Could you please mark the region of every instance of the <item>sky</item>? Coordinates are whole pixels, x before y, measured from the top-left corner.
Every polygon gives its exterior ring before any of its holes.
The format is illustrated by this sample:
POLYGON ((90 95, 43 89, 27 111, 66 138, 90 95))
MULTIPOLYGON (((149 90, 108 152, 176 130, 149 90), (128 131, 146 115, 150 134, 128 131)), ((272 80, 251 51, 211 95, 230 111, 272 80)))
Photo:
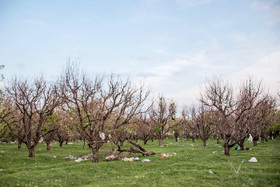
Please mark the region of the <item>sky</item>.
POLYGON ((195 103, 203 86, 207 80, 214 76, 223 77, 233 82, 239 82, 249 77, 261 80, 273 95, 280 91, 280 0, 132 0, 79 0, 0 0, 0 61, 5 67, 1 72, 5 77, 4 82, 15 76, 22 77, 32 77, 43 74, 46 79, 52 81, 57 79, 68 61, 73 61, 79 63, 81 68, 89 73, 102 74, 114 73, 130 77, 134 82, 144 82, 152 91, 153 96, 162 95, 175 101, 180 108, 195 103))

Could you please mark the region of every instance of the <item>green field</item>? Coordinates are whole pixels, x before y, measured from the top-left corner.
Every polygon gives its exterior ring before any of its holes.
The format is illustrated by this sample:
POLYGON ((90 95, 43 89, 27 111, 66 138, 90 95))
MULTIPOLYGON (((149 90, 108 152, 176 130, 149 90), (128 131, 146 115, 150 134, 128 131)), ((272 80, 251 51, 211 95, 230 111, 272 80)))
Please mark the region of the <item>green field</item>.
POLYGON ((206 147, 201 146, 202 142, 198 139, 195 143, 185 140, 181 140, 178 144, 172 139, 168 139, 164 141, 164 147, 158 147, 157 141, 148 143, 145 147, 148 150, 154 150, 158 153, 152 156, 146 157, 139 155, 141 161, 125 162, 120 160, 114 161, 105 161, 105 157, 104 152, 111 149, 113 145, 107 144, 101 151, 99 164, 93 164, 90 160, 77 163, 73 160, 63 158, 69 155, 79 156, 87 154, 91 151, 87 148, 83 149, 81 142, 75 142, 70 145, 64 145, 61 149, 58 143, 52 143, 52 150, 48 152, 45 144, 40 144, 37 149, 35 158, 29 158, 25 144, 21 150, 17 150, 17 144, 0 144, 0 186, 103 186, 216 186, 280 186, 280 140, 278 139, 254 147, 246 141, 246 146, 252 149, 248 151, 237 151, 232 148, 230 157, 224 156, 222 147, 216 144, 214 140, 208 141, 206 147), (239 175, 235 173, 229 162, 237 169, 243 159, 244 160, 239 175), (159 157, 162 153, 177 154, 171 157, 165 158, 159 157), (252 157, 257 157, 258 163, 251 163, 247 161, 252 157), (142 163, 141 160, 145 158, 151 159, 151 163, 142 163))

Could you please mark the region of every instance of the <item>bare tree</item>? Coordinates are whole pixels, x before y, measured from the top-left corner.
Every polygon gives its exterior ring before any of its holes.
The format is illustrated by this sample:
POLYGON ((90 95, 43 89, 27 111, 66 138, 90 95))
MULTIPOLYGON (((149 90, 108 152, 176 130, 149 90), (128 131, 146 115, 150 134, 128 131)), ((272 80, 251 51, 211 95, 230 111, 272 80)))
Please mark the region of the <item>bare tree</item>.
POLYGON ((232 87, 226 82, 222 80, 217 79, 212 81, 207 84, 204 91, 201 95, 200 102, 206 106, 218 111, 217 115, 217 124, 216 124, 219 129, 219 131, 223 140, 223 142, 224 152, 227 157, 231 154, 229 152, 231 147, 232 147, 236 144, 235 135, 236 134, 235 123, 232 123, 232 115, 234 112, 234 108, 236 104, 236 101, 234 100, 232 87))
POLYGON ((158 100, 157 105, 153 107, 150 113, 151 122, 153 126, 153 128, 155 135, 158 139, 159 143, 159 147, 163 145, 163 140, 164 136, 168 133, 170 128, 171 128, 170 121, 171 120, 175 120, 176 106, 174 102, 171 102, 168 106, 168 104, 165 98, 161 96, 158 100))
POLYGON ((6 87, 5 94, 5 99, 6 103, 3 108, 1 115, 1 121, 7 124, 11 133, 12 133, 22 142, 26 145, 29 151, 29 157, 35 157, 35 149, 38 144, 40 139, 43 135, 51 132, 52 131, 44 132, 43 128, 49 116, 51 116, 60 102, 57 92, 57 87, 54 85, 49 85, 42 77, 38 79, 34 79, 30 85, 28 80, 19 80, 16 78, 6 87), (19 133, 19 128, 21 130, 19 133))
POLYGON ((151 121, 147 116, 145 113, 144 115, 142 115, 138 118, 137 122, 138 126, 136 135, 139 139, 143 140, 145 146, 146 143, 147 145, 148 140, 152 138, 153 134, 153 130, 152 129, 151 124, 150 120, 151 121))
POLYGON ((184 131, 184 124, 186 120, 186 113, 184 109, 181 114, 181 117, 177 118, 176 119, 174 115, 174 119, 170 121, 171 127, 171 129, 173 132, 174 137, 176 142, 179 142, 179 137, 184 131))
POLYGON ((206 108, 206 106, 200 105, 200 106, 197 110, 194 106, 192 109, 192 114, 191 112, 192 118, 192 120, 198 132, 199 137, 201 138, 203 142, 203 146, 206 146, 206 142, 207 140, 215 131, 214 122, 215 124, 215 113, 209 109, 206 108))
POLYGON ((276 104, 275 100, 271 97, 269 97, 267 96, 266 98, 255 107, 252 113, 253 113, 251 120, 251 125, 250 132, 253 138, 253 145, 256 146, 257 146, 257 142, 259 139, 259 137, 261 137, 263 142, 264 139, 266 139, 266 132, 269 125, 272 124, 273 119, 276 113, 276 104))
POLYGON ((229 156, 229 151, 231 147, 238 143, 244 149, 243 143, 249 132, 252 126, 254 119, 253 111, 263 102, 262 97, 260 97, 262 93, 262 87, 260 82, 253 81, 250 77, 248 80, 246 80, 241 88, 239 94, 238 93, 234 99, 234 95, 232 87, 226 82, 222 80, 216 80, 209 82, 204 91, 202 95, 200 100, 203 104, 212 108, 216 110, 217 128, 223 140, 223 144, 225 151, 225 155, 229 156))
POLYGON ((85 73, 81 73, 75 65, 71 64, 70 63, 61 79, 61 95, 67 104, 67 108, 78 120, 76 124, 75 124, 82 137, 85 139, 92 150, 93 156, 93 162, 97 163, 99 158, 98 154, 99 150, 107 140, 109 135, 112 130, 118 129, 123 126, 129 124, 130 120, 137 114, 142 112, 141 109, 150 92, 145 90, 143 86, 137 88, 132 85, 129 80, 124 81, 119 77, 111 75, 105 85, 104 83, 104 79, 96 76, 94 80, 91 80, 85 73))

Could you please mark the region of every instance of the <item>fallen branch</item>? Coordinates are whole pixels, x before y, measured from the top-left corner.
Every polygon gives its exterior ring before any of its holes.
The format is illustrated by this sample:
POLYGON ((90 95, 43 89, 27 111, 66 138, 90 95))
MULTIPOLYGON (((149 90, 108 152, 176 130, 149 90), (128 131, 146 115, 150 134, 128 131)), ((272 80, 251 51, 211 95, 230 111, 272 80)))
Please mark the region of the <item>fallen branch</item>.
POLYGON ((147 156, 156 154, 156 152, 154 151, 148 151, 146 150, 141 146, 140 145, 129 140, 127 140, 127 142, 136 147, 132 147, 129 149, 123 149, 118 145, 117 144, 118 148, 117 151, 121 152, 120 153, 124 152, 135 153, 141 153, 144 157, 144 155, 147 156))

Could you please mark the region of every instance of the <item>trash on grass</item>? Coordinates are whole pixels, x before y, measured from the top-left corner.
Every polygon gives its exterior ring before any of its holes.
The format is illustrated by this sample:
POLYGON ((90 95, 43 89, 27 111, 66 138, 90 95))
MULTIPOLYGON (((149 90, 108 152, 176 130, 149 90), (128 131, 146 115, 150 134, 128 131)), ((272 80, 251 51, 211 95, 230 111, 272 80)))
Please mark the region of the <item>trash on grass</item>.
POLYGON ((144 159, 142 160, 143 164, 145 162, 150 162, 150 160, 148 159, 144 159))
POLYGON ((131 158, 124 157, 123 161, 127 162, 131 162, 135 160, 131 158))
POLYGON ((118 159, 118 157, 114 155, 110 155, 110 156, 105 157, 105 160, 113 160, 118 159))
POLYGON ((257 162, 257 159, 254 157, 253 157, 249 160, 247 161, 251 162, 257 162))
POLYGON ((170 157, 174 155, 175 157, 176 153, 171 154, 167 153, 169 154, 162 153, 164 154, 161 154, 161 158, 166 157, 170 157))
POLYGON ((213 174, 213 172, 210 168, 209 171, 208 169, 209 173, 213 174))

